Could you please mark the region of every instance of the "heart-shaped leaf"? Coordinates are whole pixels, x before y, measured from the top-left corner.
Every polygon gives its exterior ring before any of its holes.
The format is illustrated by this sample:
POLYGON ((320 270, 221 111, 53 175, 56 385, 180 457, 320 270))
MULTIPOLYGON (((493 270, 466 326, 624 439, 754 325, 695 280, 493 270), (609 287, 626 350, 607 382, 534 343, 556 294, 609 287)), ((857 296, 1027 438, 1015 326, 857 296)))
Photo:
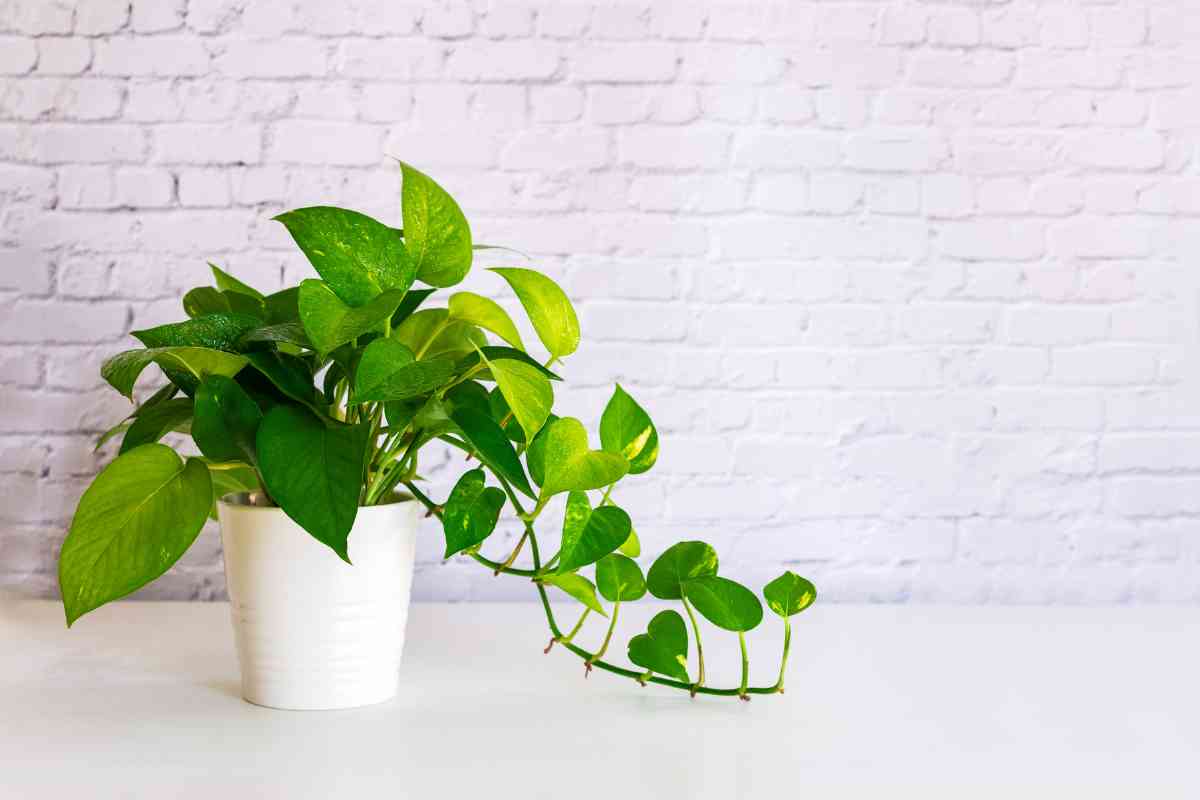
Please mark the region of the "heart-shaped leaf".
POLYGON ((450 412, 450 418, 461 431, 469 444, 475 449, 479 459, 497 474, 503 477, 514 487, 531 498, 535 496, 529 484, 524 471, 509 439, 491 417, 475 408, 463 406, 455 408, 450 412))
POLYGON ((129 594, 160 576, 180 558, 199 534, 212 503, 212 486, 207 467, 195 457, 184 462, 171 448, 158 444, 146 444, 121 455, 104 469, 82 496, 59 558, 59 580, 68 626, 84 614, 108 602, 129 594))
POLYGON ((637 635, 630 640, 628 647, 628 658, 633 664, 686 683, 689 679, 687 669, 688 637, 684 619, 676 611, 666 610, 654 615, 648 626, 647 633, 637 635))
POLYGON ((501 306, 489 298, 473 293, 464 291, 451 295, 448 302, 449 319, 459 320, 474 324, 499 336, 520 351, 524 351, 524 346, 514 322, 501 306))
MULTIPOLYGON (((246 357, 254 369, 247 370, 238 377, 239 383, 249 390, 247 383, 254 382, 251 376, 257 377, 256 373, 266 378, 266 388, 275 390, 276 399, 289 398, 313 407, 316 400, 316 392, 313 382, 313 377, 304 360, 290 355, 269 351, 247 352, 246 357)), ((263 409, 276 403, 266 404, 262 403, 259 394, 249 392, 263 409)))
POLYGON ((364 349, 355 374, 355 402, 378 402, 409 399, 427 394, 443 385, 453 377, 455 370, 453 362, 443 358, 415 361, 411 352, 403 344, 391 339, 381 338, 373 341, 364 349))
POLYGON ((761 622, 763 615, 762 604, 750 589, 734 581, 714 575, 707 575, 683 582, 683 592, 701 614, 716 626, 730 631, 741 632, 752 630, 761 622))
POLYGON ((299 304, 300 318, 307 336, 319 353, 323 355, 344 344, 370 331, 381 329, 403 299, 405 291, 398 289, 385 291, 360 306, 347 305, 325 282, 314 279, 306 279, 300 283, 299 304))
POLYGON ((262 293, 231 275, 209 261, 209 266, 217 286, 220 290, 238 293, 260 300, 266 299, 262 293))
POLYGON ((207 376, 201 383, 196 393, 194 419, 191 430, 193 440, 204 455, 215 461, 243 461, 253 465, 257 462, 255 447, 256 434, 263 417, 260 408, 234 379, 222 376, 207 376))
POLYGON ((123 454, 143 444, 158 442, 164 435, 174 430, 186 432, 193 415, 193 402, 189 397, 166 401, 146 409, 140 409, 138 414, 134 416, 122 441, 119 453, 123 454))
POLYGON ((660 599, 680 599, 683 595, 682 584, 703 576, 716 575, 718 568, 718 559, 716 551, 708 544, 698 541, 684 541, 671 546, 658 557, 647 572, 647 585, 651 594, 660 599))
POLYGON ((814 585, 806 579, 790 571, 786 571, 764 587, 763 594, 770 609, 781 617, 788 617, 799 613, 811 606, 816 599, 817 593, 814 585))
POLYGON ((611 602, 624 602, 638 600, 646 594, 645 580, 639 565, 632 559, 616 553, 611 553, 598 560, 596 568, 596 585, 602 597, 611 602))
POLYGON ((125 351, 106 360, 101 367, 101 376, 120 393, 131 400, 133 388, 141 372, 152 362, 160 365, 178 386, 181 381, 194 390, 203 376, 209 374, 235 376, 248 362, 247 357, 205 347, 159 347, 146 349, 125 351))
POLYGON ((525 433, 527 441, 531 440, 542 427, 550 413, 553 402, 553 390, 549 380, 539 371, 524 362, 506 358, 489 360, 485 355, 484 360, 513 415, 525 433))
POLYGON ((330 420, 326 422, 309 411, 295 406, 279 405, 268 411, 258 429, 256 445, 260 469, 268 492, 288 516, 319 541, 329 546, 340 557, 348 562, 348 536, 356 516, 370 427, 366 425, 349 426, 330 420))
POLYGON ((167 324, 143 330, 135 331, 131 334, 149 348, 180 347, 202 347, 236 353, 236 344, 245 333, 262 325, 262 320, 251 315, 230 313, 216 313, 197 317, 183 322, 167 324))
POLYGON ((343 302, 355 307, 365 305, 381 293, 390 290, 407 291, 416 276, 416 264, 410 256, 401 238, 389 227, 361 213, 327 206, 317 206, 290 211, 273 218, 284 224, 317 272, 343 302))
POLYGON ((493 532, 505 500, 504 491, 496 487, 485 487, 485 472, 481 469, 474 469, 463 474, 454 487, 446 503, 442 519, 446 542, 445 558, 481 543, 493 532))
POLYGON ((623 455, 629 461, 629 474, 640 474, 650 469, 657 460, 659 449, 658 433, 648 415, 618 383, 602 415, 599 430, 603 450, 623 455))
POLYGON ((597 598, 594 584, 585 577, 573 573, 560 575, 556 574, 544 576, 542 582, 559 588, 589 608, 607 618, 608 614, 597 598))
POLYGON ((431 178, 402 161, 402 202, 403 234, 416 269, 416 277, 431 286, 444 287, 459 283, 469 271, 473 258, 469 225, 459 206, 449 194, 431 178))
MULTIPOLYGON (((462 358, 456 367, 458 371, 465 372, 478 365, 482 357, 492 360, 501 359, 509 359, 522 362, 538 371, 550 380, 561 381, 561 377, 538 362, 523 351, 503 346, 485 346, 473 351, 462 358)), ((495 380, 486 369, 475 375, 480 380, 495 380)))
POLYGON ((530 472, 536 478, 541 477, 541 497, 546 498, 563 491, 581 491, 606 487, 620 479, 627 472, 628 464, 622 456, 600 450, 589 450, 586 430, 578 418, 564 417, 549 423, 534 441, 527 454, 530 472))
POLYGON ((615 506, 608 505, 592 510, 585 491, 572 491, 568 496, 564 521, 557 573, 564 574, 593 563, 617 549, 628 537, 631 527, 630 518, 626 512, 615 506))
POLYGON ((508 282, 523 306, 538 336, 553 358, 559 359, 574 352, 579 347, 580 331, 577 315, 567 295, 554 281, 542 274, 533 270, 517 268, 491 268, 508 282))

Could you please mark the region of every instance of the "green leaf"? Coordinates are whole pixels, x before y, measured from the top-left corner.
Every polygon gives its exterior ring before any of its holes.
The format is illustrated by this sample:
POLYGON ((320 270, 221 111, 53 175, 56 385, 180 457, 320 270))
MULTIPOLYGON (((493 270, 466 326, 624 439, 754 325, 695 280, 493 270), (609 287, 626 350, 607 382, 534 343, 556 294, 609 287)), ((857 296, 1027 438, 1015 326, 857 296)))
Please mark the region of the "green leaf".
POLYGON ((609 615, 597 598, 594 584, 586 578, 577 574, 560 574, 543 576, 542 582, 559 588, 589 608, 606 617, 609 615))
POLYGON ((250 331, 243 335, 238 342, 239 348, 258 342, 267 342, 293 344, 299 347, 311 349, 313 347, 301 323, 295 322, 289 322, 263 326, 250 331))
POLYGON ((629 474, 640 474, 650 469, 657 460, 659 449, 658 434, 648 414, 618 384, 603 413, 599 428, 601 442, 604 450, 624 456, 629 461, 629 474))
POLYGON ((248 363, 247 357, 218 350, 201 347, 159 347, 146 349, 125 351, 106 360, 101 367, 101 376, 120 393, 131 400, 133 388, 141 372, 152 362, 160 365, 164 370, 179 376, 193 387, 207 374, 234 376, 248 363))
MULTIPOLYGON (((558 381, 562 380, 560 376, 548 369, 524 352, 513 348, 502 346, 483 346, 477 351, 473 350, 461 359, 456 368, 460 372, 466 372, 480 363, 481 355, 491 360, 506 359, 519 361, 532 367, 551 380, 558 381)), ((476 375, 479 380, 495 380, 486 369, 476 375)))
POLYGON ((317 206, 290 211, 273 218, 284 224, 317 272, 343 302, 355 307, 364 305, 383 292, 389 290, 398 290, 402 293, 410 287, 416 275, 416 264, 410 256, 401 238, 389 227, 363 214, 345 209, 325 206, 317 206))
POLYGON ((613 553, 603 557, 596 564, 596 585, 602 597, 611 602, 635 601, 646 595, 646 586, 644 577, 640 568, 634 560, 619 554, 613 553))
POLYGON ((428 289, 411 289, 407 292, 403 301, 392 315, 391 324, 393 330, 410 317, 425 300, 437 290, 430 288, 428 289))
POLYGON ((238 340, 247 332, 260 326, 263 321, 251 315, 230 313, 213 313, 182 322, 167 324, 148 329, 133 331, 132 335, 149 348, 178 347, 200 347, 235 352, 238 340))
POLYGON ((457 360, 474 351, 476 347, 487 346, 486 337, 473 324, 449 320, 447 309, 434 308, 417 311, 394 330, 391 338, 402 343, 421 358, 447 357, 457 360))
POLYGON ((688 636, 683 618, 674 610, 665 610, 655 615, 649 623, 647 633, 634 636, 628 644, 628 658, 634 664, 686 683, 689 679, 687 668, 688 636))
POLYGON ((474 324, 499 336, 521 352, 525 349, 513 320, 501 306, 489 298, 473 293, 464 291, 451 295, 448 302, 449 319, 463 321, 474 324))
POLYGON ((806 579, 790 571, 786 571, 764 587, 763 594, 770 609, 778 615, 785 618, 799 613, 811 606, 816 599, 817 593, 814 585, 806 579))
POLYGON ((328 424, 307 410, 279 404, 265 415, 257 433, 256 446, 261 474, 270 495, 290 517, 315 538, 328 546, 348 563, 348 537, 357 512, 369 436, 369 425, 349 426, 329 420, 328 424))
POLYGON ((158 442, 164 435, 174 430, 187 431, 186 423, 193 418, 193 401, 187 397, 156 404, 135 415, 122 441, 119 453, 123 454, 143 444, 158 442))
POLYGON ((239 280, 209 261, 208 263, 216 284, 220 290, 238 293, 261 300, 265 299, 263 293, 239 280))
POLYGON ((446 541, 445 558, 481 543, 493 532, 505 500, 504 491, 496 487, 485 487, 485 473, 481 468, 465 472, 457 482, 446 503, 443 515, 443 525, 446 541))
MULTIPOLYGON (((316 392, 313 382, 313 377, 304 360, 290 355, 267 351, 250 352, 245 356, 256 371, 266 378, 268 382, 284 396, 310 406, 314 405, 316 392)), ((248 371, 242 377, 254 374, 248 371)))
POLYGON ((97 439, 92 452, 98 451, 109 441, 116 436, 125 432, 133 425, 134 417, 131 416, 119 422, 103 432, 97 439))
POLYGON ((461 431, 465 439, 475 450, 481 461, 517 489, 531 498, 535 497, 524 471, 509 439, 491 417, 475 408, 469 407, 459 407, 450 411, 450 419, 461 431))
POLYGON ((684 541, 671 546, 658 557, 647 572, 647 585, 651 594, 660 599, 679 599, 683 596, 682 583, 704 576, 716 575, 718 568, 718 558, 714 549, 708 544, 698 541, 684 541))
POLYGON ((540 340, 554 358, 559 359, 574 352, 579 347, 580 333, 578 318, 568 297, 554 281, 542 274, 533 270, 517 268, 490 268, 508 282, 522 304, 540 340))
POLYGON ((299 306, 301 321, 308 338, 320 354, 324 355, 341 345, 351 341, 370 331, 381 329, 404 298, 404 290, 388 290, 357 307, 345 304, 326 282, 314 279, 306 279, 300 283, 299 306))
POLYGON ((475 381, 467 380, 456 384, 447 390, 443 395, 443 399, 447 408, 447 413, 451 414, 460 409, 471 409, 486 416, 490 414, 489 393, 485 387, 475 381))
POLYGON ((210 518, 217 519, 216 508, 217 501, 231 494, 262 492, 262 488, 257 476, 257 472, 250 466, 243 464, 222 463, 218 467, 206 461, 212 482, 213 490, 213 504, 209 514, 210 518))
POLYGON ((557 573, 564 574, 593 563, 617 549, 628 537, 632 524, 627 513, 616 506, 605 506, 592 510, 585 491, 571 491, 568 496, 564 521, 557 573))
POLYGON ((232 291, 222 291, 209 287, 199 287, 189 291, 183 298, 183 306, 186 313, 192 318, 217 313, 232 313, 249 315, 262 320, 267 320, 267 313, 263 300, 246 294, 232 291))
POLYGON ((618 552, 632 558, 640 557, 641 551, 641 547, 639 538, 635 529, 631 529, 629 536, 623 544, 618 548, 618 552))
POLYGON ((267 322, 273 325, 291 322, 299 323, 299 287, 291 287, 267 296, 264 301, 267 314, 267 322))
POLYGON ((402 212, 404 238, 416 269, 416 276, 430 286, 445 287, 459 283, 469 271, 473 258, 469 225, 459 206, 447 192, 429 177, 402 161, 402 212))
POLYGON ((200 533, 213 499, 208 469, 196 458, 185 462, 171 448, 158 444, 147 444, 121 455, 99 474, 81 498, 59 558, 59 578, 68 626, 89 611, 132 592, 160 576, 180 558, 200 533))
POLYGON ((750 589, 734 581, 714 575, 708 575, 686 581, 682 584, 684 594, 701 614, 713 624, 728 631, 741 632, 752 630, 761 622, 763 615, 762 604, 750 589))
POLYGON ((536 481, 541 476, 541 497, 548 497, 563 491, 580 491, 607 487, 621 478, 627 472, 627 463, 622 456, 598 450, 589 450, 586 430, 578 418, 564 417, 549 423, 531 446, 527 454, 530 471, 536 481))
POLYGON ((191 431, 193 440, 204 455, 215 461, 244 461, 250 464, 256 464, 255 438, 262 416, 260 408, 234 379, 222 376, 208 376, 201 383, 195 397, 195 416, 191 431))
POLYGON ((388 426, 402 430, 408 426, 424 405, 423 401, 419 400, 390 401, 384 403, 384 413, 388 426))
POLYGON ((499 389, 517 421, 525 433, 527 441, 531 440, 541 428, 549 415, 553 402, 553 390, 549 380, 536 369, 523 362, 505 358, 492 361, 484 357, 484 361, 497 383, 499 389))
POLYGON ((392 339, 381 338, 373 341, 364 349, 355 374, 355 402, 405 400, 427 394, 443 385, 453 377, 455 370, 454 363, 446 359, 415 361, 412 352, 402 344, 392 339))

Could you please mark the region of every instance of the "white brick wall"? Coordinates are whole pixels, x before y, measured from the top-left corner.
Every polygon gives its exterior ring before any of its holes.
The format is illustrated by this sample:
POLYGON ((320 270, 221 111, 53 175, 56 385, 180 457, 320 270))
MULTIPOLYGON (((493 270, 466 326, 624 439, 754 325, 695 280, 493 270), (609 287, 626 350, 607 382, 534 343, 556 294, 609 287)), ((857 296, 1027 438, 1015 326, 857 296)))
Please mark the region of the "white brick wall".
MULTIPOLYGON (((548 0, 408 4, 385 0, 0 0, 0 585, 51 595, 55 554, 76 497, 112 448, 93 456, 90 440, 127 406, 100 386, 97 365, 134 328, 178 317, 180 292, 204 280, 208 258, 271 290, 308 272, 271 214, 300 204, 339 203, 398 220, 397 155, 428 169, 464 202, 480 240, 516 245, 565 282, 580 307, 586 344, 565 368, 574 385, 564 407, 595 421, 614 379, 622 381, 650 408, 664 435, 661 467, 619 493, 651 552, 680 536, 712 539, 732 574, 760 583, 787 562, 837 600, 976 602, 1200 602, 1200 405, 1197 401, 1196 259, 1200 243, 1200 4, 1186 0, 945 1, 880 0, 594 3, 548 0)), ((426 598, 525 597, 528 587, 461 564, 437 564, 439 533, 430 525, 417 594, 426 598)), ((212 529, 149 597, 219 597, 223 592, 218 541, 212 529)), ((439 453, 429 467, 446 490, 439 453)))

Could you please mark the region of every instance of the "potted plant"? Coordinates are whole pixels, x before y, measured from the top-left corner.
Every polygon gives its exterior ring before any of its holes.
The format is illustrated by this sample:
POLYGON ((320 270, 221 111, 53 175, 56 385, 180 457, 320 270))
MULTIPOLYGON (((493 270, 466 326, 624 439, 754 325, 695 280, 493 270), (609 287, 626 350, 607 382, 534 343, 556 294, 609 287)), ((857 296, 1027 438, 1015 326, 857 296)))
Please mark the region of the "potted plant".
POLYGON ((618 385, 599 420, 600 449, 593 449, 583 422, 552 412, 560 363, 579 346, 579 323, 568 296, 549 277, 527 268, 491 268, 499 284, 515 293, 548 357, 532 357, 511 317, 493 299, 465 291, 453 292, 441 308, 426 304, 435 290, 462 282, 480 249, 457 203, 428 176, 402 163, 402 229, 340 207, 305 207, 277 216, 320 276, 267 296, 212 265, 215 285, 192 289, 182 299, 186 320, 132 333, 144 346, 117 354, 102 365, 103 379, 132 401, 136 382, 152 363, 162 371, 161 385, 100 439, 122 436, 119 453, 83 494, 59 558, 59 578, 68 627, 92 609, 131 593, 166 572, 192 544, 208 517, 219 517, 245 699, 281 708, 336 708, 384 701, 395 694, 419 518, 437 516, 445 536, 445 557, 467 556, 494 572, 530 580, 543 606, 552 639, 595 669, 697 693, 737 696, 782 692, 790 639, 790 618, 815 600, 813 584, 789 571, 765 586, 764 597, 786 627, 779 677, 772 686, 748 687, 745 632, 760 624, 763 606, 752 591, 718 574, 717 554, 703 542, 681 542, 665 550, 643 575, 638 535, 613 494, 622 480, 647 472, 659 456, 658 432, 645 410, 618 385), (723 688, 707 686, 698 615, 739 637, 742 659, 741 685, 723 688), (631 669, 605 661, 621 607, 647 595, 678 602, 686 614, 664 610, 627 644, 631 669), (446 499, 434 502, 419 486, 422 448, 435 443, 462 450, 470 461, 446 499), (511 552, 495 561, 481 551, 505 511, 518 519, 524 532, 511 552), (556 553, 546 558, 536 528, 550 500, 565 494, 564 519, 556 553), (548 600, 551 591, 565 593, 583 606, 577 622, 564 632, 548 600), (592 651, 575 643, 590 615, 609 618, 601 645, 592 651), (189 434, 200 454, 181 456, 159 440, 172 431, 189 434), (694 642, 696 670, 688 668, 689 642, 694 642))

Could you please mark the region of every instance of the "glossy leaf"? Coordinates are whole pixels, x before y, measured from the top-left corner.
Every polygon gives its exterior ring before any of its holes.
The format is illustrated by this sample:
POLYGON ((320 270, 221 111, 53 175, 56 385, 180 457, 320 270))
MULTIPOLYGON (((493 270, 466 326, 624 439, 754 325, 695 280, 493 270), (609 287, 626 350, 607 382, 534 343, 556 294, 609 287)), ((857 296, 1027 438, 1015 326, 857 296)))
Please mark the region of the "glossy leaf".
POLYGON ((307 410, 292 406, 278 405, 265 415, 257 433, 256 444, 260 470, 268 492, 290 518, 348 562, 348 536, 356 516, 363 475, 369 429, 367 425, 352 426, 320 419, 307 410))
POLYGON ((574 352, 579 347, 580 331, 577 315, 567 295, 554 281, 542 274, 533 270, 518 268, 492 268, 492 270, 507 281, 522 304, 540 340, 554 358, 559 359, 574 352))
POLYGON ((753 591, 734 581, 714 575, 707 575, 683 582, 683 590, 686 597, 703 616, 716 626, 729 631, 742 632, 752 630, 762 621, 763 613, 762 605, 753 591))
POLYGON ((100 473, 81 498, 59 558, 59 578, 68 626, 84 614, 112 600, 128 595, 166 572, 192 544, 204 524, 212 501, 212 486, 207 467, 197 459, 183 460, 166 445, 147 444, 121 455, 100 473))
MULTIPOLYGON (((525 434, 519 423, 513 415, 499 388, 494 388, 488 395, 488 402, 490 415, 501 424, 504 431, 511 441, 524 444, 526 440, 525 434)), ((547 423, 557 418, 552 412, 547 418, 547 423)))
POLYGON ((403 344, 391 339, 382 338, 371 342, 364 350, 355 373, 355 402, 405 400, 427 394, 441 386, 452 378, 455 371, 453 362, 446 359, 414 361, 413 354, 403 344))
POLYGON ((473 257, 469 224, 455 200, 440 186, 428 176, 405 163, 401 162, 403 235, 416 270, 416 277, 430 286, 445 287, 459 283, 469 271, 473 257))
POLYGON ((627 513, 618 507, 609 505, 592 510, 585 491, 572 491, 568 496, 563 528, 557 573, 563 574, 595 562, 617 549, 628 537, 632 524, 627 513))
POLYGON ((546 421, 553 403, 553 389, 548 379, 537 370, 523 362, 505 358, 493 360, 485 358, 485 362, 513 415, 525 433, 527 441, 532 439, 546 421))
POLYGON ((409 289, 405 297, 392 316, 391 325, 393 329, 397 327, 413 314, 426 299, 437 290, 431 289, 409 289))
POLYGON ((188 292, 183 299, 183 306, 186 313, 192 318, 217 313, 231 313, 249 315, 261 320, 267 320, 267 312, 262 299, 256 298, 249 295, 231 291, 227 292, 209 287, 198 287, 188 292))
POLYGON ((246 464, 234 464, 224 463, 217 467, 207 462, 213 489, 212 494, 212 506, 208 514, 211 519, 217 520, 216 502, 229 495, 247 493, 261 492, 262 488, 256 470, 246 464))
POLYGON ((647 573, 647 585, 651 594, 660 599, 679 599, 683 596, 682 583, 701 577, 715 575, 718 569, 718 558, 714 549, 706 543, 697 541, 684 541, 671 546, 656 559, 647 573))
POLYGON ((502 489, 495 487, 485 487, 485 473, 481 468, 465 472, 457 482, 446 502, 442 520, 446 541, 445 558, 481 543, 493 532, 505 500, 505 495, 502 489))
POLYGON ((443 395, 443 399, 448 415, 460 409, 471 409, 486 416, 490 414, 489 394, 486 388, 474 381, 468 380, 459 383, 448 389, 443 395))
POLYGON ((467 407, 454 408, 450 413, 450 418, 460 430, 467 441, 475 450, 480 460, 496 473, 504 478, 515 488, 530 497, 535 497, 521 464, 511 443, 495 421, 488 415, 475 408, 467 407))
POLYGON ((490 331, 503 339, 521 352, 525 349, 513 320, 501 306, 489 298, 470 292, 459 292, 450 296, 448 303, 449 319, 464 321, 490 331))
POLYGON ((193 401, 188 398, 180 398, 157 404, 150 408, 143 410, 133 418, 123 438, 119 453, 123 454, 141 445, 158 442, 163 436, 172 431, 188 432, 187 423, 193 419, 193 401))
POLYGON ((418 310, 393 331, 392 338, 406 346, 421 359, 443 357, 458 360, 487 344, 486 337, 471 323, 449 320, 447 310, 440 308, 418 310))
POLYGON ((545 498, 564 491, 579 491, 604 488, 617 481, 626 473, 627 463, 622 456, 599 450, 589 450, 587 433, 582 423, 575 418, 565 417, 549 423, 530 448, 527 457, 531 474, 541 478, 541 495, 545 498))
MULTIPOLYGON (((480 363, 481 355, 489 360, 508 359, 519 361, 528 365, 552 381, 562 381, 561 377, 538 362, 523 351, 503 346, 484 346, 464 356, 457 366, 458 371, 463 372, 472 369, 480 363)), ((486 369, 475 375, 478 380, 495 380, 486 369)))
POLYGON ((786 571, 764 587, 763 594, 770 609, 780 617, 787 617, 800 613, 813 604, 817 595, 815 587, 810 581, 790 571, 786 571))
POLYGON ((264 301, 267 314, 267 322, 272 325, 287 323, 300 323, 298 300, 299 302, 299 287, 291 287, 267 296, 264 301))
POLYGON ((221 290, 243 294, 261 300, 265 299, 263 293, 244 283, 209 261, 209 266, 217 286, 221 290))
POLYGON ((149 348, 178 347, 202 347, 236 353, 236 344, 245 333, 262 325, 262 321, 252 315, 229 313, 218 313, 201 316, 183 322, 167 324, 143 330, 135 331, 131 334, 149 348))
POLYGON ((255 443, 258 428, 262 420, 262 413, 259 407, 234 379, 222 376, 208 376, 201 382, 195 397, 195 416, 191 431, 193 440, 204 455, 215 461, 244 461, 250 464, 257 463, 255 443))
POLYGON ((635 601, 646 595, 646 586, 644 577, 638 564, 632 559, 616 553, 603 556, 596 564, 596 585, 602 597, 611 602, 622 602, 635 601))
POLYGON ((398 290, 402 295, 411 285, 416 275, 416 264, 410 256, 404 243, 391 228, 361 213, 327 206, 317 206, 290 211, 273 218, 284 224, 317 272, 343 302, 354 307, 363 306, 385 291, 398 290))
POLYGON ((205 347, 158 347, 123 352, 106 360, 101 367, 101 376, 120 393, 131 400, 133 388, 141 372, 151 363, 158 363, 166 372, 170 371, 194 387, 204 375, 213 374, 234 376, 248 363, 247 357, 205 347))
POLYGON ((269 384, 285 397, 311 406, 315 400, 315 388, 310 373, 303 360, 290 355, 267 351, 246 353, 247 358, 254 369, 268 380, 269 384))
POLYGON ((618 383, 602 415, 599 428, 601 442, 604 450, 624 456, 629 463, 629 474, 640 474, 650 469, 657 460, 659 449, 658 433, 649 416, 618 383))
POLYGON ((654 615, 648 626, 647 633, 637 635, 630 640, 628 647, 628 657, 631 662, 646 669, 686 683, 689 679, 687 669, 688 635, 683 618, 674 610, 666 610, 654 615))
POLYGON ((291 344, 303 348, 312 348, 313 346, 301 323, 295 322, 288 322, 271 325, 266 325, 247 332, 239 339, 238 346, 243 347, 259 342, 291 344))
POLYGON ((323 355, 348 342, 371 331, 380 330, 404 298, 403 290, 389 290, 356 307, 345 303, 325 282, 313 279, 306 279, 300 283, 299 304, 299 313, 306 334, 318 352, 323 355))
POLYGON ((557 587, 594 611, 606 617, 609 615, 597 598, 594 584, 586 578, 577 574, 546 575, 541 581, 547 584, 557 587))
POLYGON ((388 426, 401 430, 406 429, 424 404, 422 400, 389 401, 384 403, 384 414, 388 426))
POLYGON ((641 552, 640 540, 635 529, 631 529, 629 536, 623 544, 618 548, 618 552, 626 556, 633 558, 640 556, 641 552))

